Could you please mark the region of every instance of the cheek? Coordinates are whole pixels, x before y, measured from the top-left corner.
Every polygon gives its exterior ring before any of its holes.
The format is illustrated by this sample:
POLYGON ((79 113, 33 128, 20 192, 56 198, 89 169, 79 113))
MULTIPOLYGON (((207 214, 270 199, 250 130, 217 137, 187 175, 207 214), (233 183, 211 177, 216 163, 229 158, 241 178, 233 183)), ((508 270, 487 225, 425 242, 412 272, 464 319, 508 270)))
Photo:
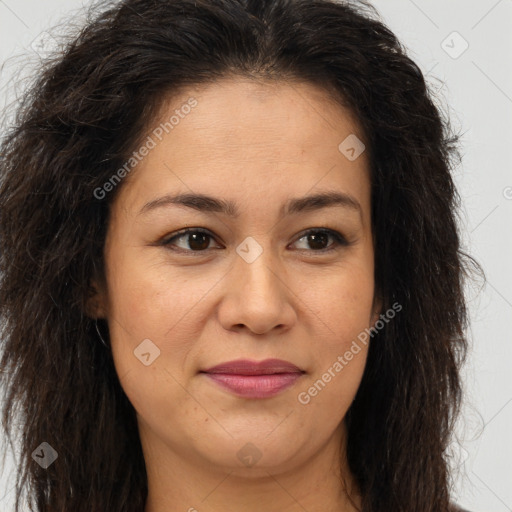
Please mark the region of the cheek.
POLYGON ((306 294, 308 306, 318 320, 314 323, 319 327, 311 337, 313 347, 317 355, 314 373, 305 386, 301 388, 298 398, 299 403, 311 408, 315 415, 320 415, 327 421, 332 418, 333 425, 343 416, 355 397, 365 368, 370 338, 365 330, 369 329, 374 290, 373 267, 361 265, 346 266, 327 279, 322 280, 322 287, 315 286, 306 294))
POLYGON ((309 408, 308 413, 311 418, 321 418, 326 427, 334 428, 349 408, 358 390, 365 368, 370 338, 365 330, 369 329, 371 308, 373 297, 373 280, 371 274, 365 270, 357 271, 338 273, 336 278, 325 281, 325 287, 323 292, 316 287, 314 293, 307 294, 309 307, 316 314, 318 330, 311 337, 312 347, 316 356, 314 371, 309 379, 299 391, 297 401, 305 407, 309 408))
POLYGON ((108 283, 110 303, 110 314, 130 332, 137 333, 137 336, 154 337, 158 339, 177 322, 179 318, 183 317, 193 304, 198 302, 207 290, 207 281, 190 283, 190 279, 186 273, 174 271, 170 266, 165 266, 160 262, 156 262, 145 254, 147 248, 135 248, 119 244, 109 253, 109 262, 108 283))
POLYGON ((135 357, 139 347, 147 346, 151 360, 154 352, 157 356, 151 364, 151 371, 155 368, 167 369, 174 374, 180 373, 187 355, 199 337, 203 328, 205 298, 218 281, 218 275, 210 276, 186 271, 174 271, 168 266, 137 258, 137 251, 131 252, 127 250, 110 255, 116 263, 109 268, 108 283, 110 294, 110 330, 114 359, 120 375, 132 370, 140 372, 141 361, 135 357))
POLYGON ((110 276, 111 307, 109 323, 114 363, 123 389, 138 414, 149 424, 170 424, 176 411, 186 409, 187 394, 183 392, 183 367, 188 354, 199 336, 194 307, 208 290, 197 287, 189 294, 186 280, 172 277, 162 278, 162 269, 146 265, 130 263, 127 258, 120 258, 110 276))
POLYGON ((312 283, 306 279, 302 284, 300 293, 308 308, 318 319, 317 325, 321 328, 322 336, 329 346, 341 350, 362 331, 370 325, 374 292, 373 267, 360 264, 342 266, 331 273, 312 283))

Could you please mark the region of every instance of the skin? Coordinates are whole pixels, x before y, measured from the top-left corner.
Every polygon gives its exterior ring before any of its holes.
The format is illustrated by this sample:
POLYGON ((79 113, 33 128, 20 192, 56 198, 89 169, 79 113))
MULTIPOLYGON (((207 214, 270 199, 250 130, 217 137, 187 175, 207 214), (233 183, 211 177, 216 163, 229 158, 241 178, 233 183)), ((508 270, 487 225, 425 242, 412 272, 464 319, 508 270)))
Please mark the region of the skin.
POLYGON ((307 404, 300 403, 297 396, 312 386, 350 347, 360 333, 373 325, 380 315, 380 303, 375 300, 373 243, 370 220, 370 177, 366 152, 351 162, 337 148, 349 134, 362 134, 353 117, 320 89, 310 84, 264 83, 228 77, 208 86, 189 88, 166 105, 155 126, 172 115, 192 95, 199 103, 138 165, 125 180, 112 207, 105 248, 106 283, 96 283, 94 315, 108 320, 114 361, 123 388, 135 408, 148 475, 149 493, 145 512, 281 511, 355 511, 361 504, 358 488, 345 462, 346 433, 344 417, 357 392, 365 366, 368 347, 361 343, 362 350, 307 404), (271 358, 286 359, 306 371, 294 385, 275 396, 261 399, 239 398, 198 372, 219 363, 241 358, 260 360, 271 358), (144 204, 163 195, 194 192, 237 202, 241 214, 237 218, 171 204, 139 215, 144 204), (362 211, 336 206, 280 217, 279 210, 289 199, 329 190, 349 194, 359 202, 362 211), (348 246, 337 245, 333 236, 316 243, 307 240, 305 230, 324 227, 337 231, 352 243, 348 246), (147 338, 161 351, 158 357, 146 367, 133 352, 147 338), (250 235, 263 250, 250 264, 235 249, 250 235), (203 228, 211 234, 197 242, 186 235, 173 241, 173 246, 158 244, 185 228, 203 228), (242 448, 261 458, 251 466, 236 456, 242 448))

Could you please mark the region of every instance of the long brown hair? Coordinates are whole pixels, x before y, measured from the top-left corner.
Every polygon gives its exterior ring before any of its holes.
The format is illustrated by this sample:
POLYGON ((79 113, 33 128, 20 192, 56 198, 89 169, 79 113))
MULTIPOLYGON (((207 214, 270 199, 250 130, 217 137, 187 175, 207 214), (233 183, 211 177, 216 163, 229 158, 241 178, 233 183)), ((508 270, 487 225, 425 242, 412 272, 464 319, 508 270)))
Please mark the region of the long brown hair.
MULTIPOLYGON (((457 136, 436 106, 420 69, 408 56, 405 49, 368 3, 319 0, 127 0, 100 6, 78 35, 69 40, 64 50, 40 70, 37 81, 25 94, 16 126, 4 137, 0 150, 0 311, 2 335, 1 378, 6 394, 1 424, 12 441, 19 416, 21 456, 16 491, 16 512, 23 489, 37 512, 99 511, 142 512, 147 495, 147 477, 134 410, 120 386, 110 351, 99 341, 93 320, 84 313, 92 276, 102 275, 104 242, 109 219, 109 207, 123 183, 101 199, 95 193, 124 163, 145 135, 165 97, 189 85, 212 82, 231 74, 257 79, 310 82, 326 89, 357 116, 369 143, 372 191, 372 230, 375 235, 375 281, 386 311, 397 301, 404 309, 372 339, 362 383, 347 414, 349 463, 363 494, 363 512, 448 512, 450 479, 446 452, 461 403, 460 369, 466 356, 468 319, 463 291, 465 278, 481 266, 461 250, 457 213, 460 201, 450 172, 460 159, 457 136), (31 454, 45 441, 58 452, 58 460, 45 469, 36 464, 31 454)), ((108 341, 108 326, 100 323, 101 335, 108 341)))

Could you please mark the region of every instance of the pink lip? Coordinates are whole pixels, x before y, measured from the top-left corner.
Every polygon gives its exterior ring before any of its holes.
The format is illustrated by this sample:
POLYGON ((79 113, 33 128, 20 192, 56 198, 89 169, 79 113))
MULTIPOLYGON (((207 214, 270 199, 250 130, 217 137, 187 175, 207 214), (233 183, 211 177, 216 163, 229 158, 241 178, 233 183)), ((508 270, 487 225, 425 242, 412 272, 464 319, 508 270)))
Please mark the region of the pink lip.
POLYGON ((245 359, 240 359, 223 363, 202 371, 206 373, 218 373, 244 375, 265 375, 279 373, 289 373, 302 372, 301 369, 289 362, 278 359, 267 359, 259 362, 245 359))
POLYGON ((215 382, 239 396, 247 398, 263 398, 274 396, 295 383, 305 372, 293 364, 286 361, 275 359, 268 359, 260 362, 247 360, 237 360, 221 364, 200 372, 205 374, 215 382))

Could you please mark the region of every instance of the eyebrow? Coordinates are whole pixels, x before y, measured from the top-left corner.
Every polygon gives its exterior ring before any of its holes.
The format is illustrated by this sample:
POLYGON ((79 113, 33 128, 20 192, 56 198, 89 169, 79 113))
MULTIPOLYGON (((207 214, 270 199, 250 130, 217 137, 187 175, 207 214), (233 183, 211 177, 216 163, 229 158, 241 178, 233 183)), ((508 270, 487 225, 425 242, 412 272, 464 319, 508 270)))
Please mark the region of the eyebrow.
MULTIPOLYGON (((170 195, 166 195, 147 202, 141 209, 138 215, 145 214, 156 209, 173 205, 183 206, 207 213, 221 213, 236 218, 241 214, 236 203, 230 200, 223 199, 201 194, 185 193, 187 194, 170 195)), ((341 207, 358 212, 362 221, 362 209, 360 203, 352 196, 346 193, 330 191, 297 198, 289 199, 281 209, 279 213, 281 217, 294 214, 322 209, 328 207, 341 207)))

